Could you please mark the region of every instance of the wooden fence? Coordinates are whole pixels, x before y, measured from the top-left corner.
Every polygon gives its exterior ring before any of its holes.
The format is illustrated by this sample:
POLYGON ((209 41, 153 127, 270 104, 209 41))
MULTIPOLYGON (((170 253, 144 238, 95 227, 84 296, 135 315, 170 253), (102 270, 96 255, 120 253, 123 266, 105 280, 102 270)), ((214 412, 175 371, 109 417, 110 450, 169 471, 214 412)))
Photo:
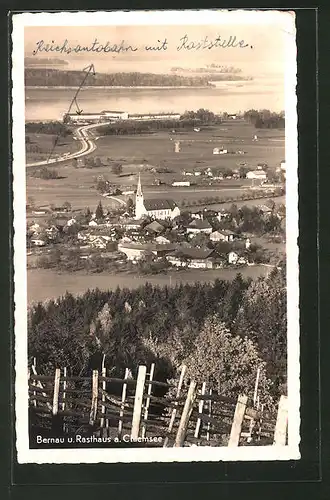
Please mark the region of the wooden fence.
POLYGON ((138 442, 146 446, 172 446, 177 447, 199 445, 235 447, 246 444, 264 444, 285 445, 287 441, 287 426, 288 412, 286 395, 280 397, 277 414, 267 414, 260 404, 258 409, 253 401, 249 401, 246 395, 239 395, 237 399, 225 397, 208 390, 206 382, 200 386, 194 381, 186 379, 187 370, 183 365, 177 385, 154 380, 155 365, 153 363, 148 372, 146 366, 139 366, 136 380, 131 376, 127 368, 123 379, 111 377, 104 366, 100 374, 96 369, 90 377, 68 376, 66 368, 55 370, 54 376, 38 375, 35 366, 29 372, 29 402, 31 414, 50 422, 56 416, 58 422, 60 416, 63 433, 79 433, 82 429, 96 436, 109 437, 120 442, 124 436, 129 436, 130 442, 138 442))

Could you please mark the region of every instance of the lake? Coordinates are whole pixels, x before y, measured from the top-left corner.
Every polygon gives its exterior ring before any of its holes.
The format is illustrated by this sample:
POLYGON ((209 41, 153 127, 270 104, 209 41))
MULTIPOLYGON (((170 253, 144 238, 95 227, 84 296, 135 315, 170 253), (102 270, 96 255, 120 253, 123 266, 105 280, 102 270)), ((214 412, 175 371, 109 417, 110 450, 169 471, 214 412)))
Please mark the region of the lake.
POLYGON ((250 277, 254 278, 267 274, 271 271, 270 267, 259 265, 243 267, 239 270, 231 268, 215 270, 202 270, 174 271, 169 275, 145 276, 122 274, 112 275, 107 273, 93 274, 88 274, 81 272, 66 274, 61 274, 51 270, 41 270, 31 269, 27 271, 27 281, 28 301, 29 305, 35 302, 58 298, 68 292, 76 295, 85 293, 88 289, 98 288, 102 290, 114 290, 118 286, 122 288, 126 287, 132 289, 144 284, 148 282, 154 285, 174 285, 178 283, 194 283, 195 281, 206 282, 212 282, 217 278, 221 279, 232 280, 239 271, 245 277, 250 277))
MULTIPOLYGON (((277 79, 247 82, 222 82, 217 87, 193 88, 147 88, 127 87, 123 88, 113 87, 88 87, 81 90, 78 98, 79 106, 85 112, 99 112, 107 109, 127 111, 133 113, 177 112, 182 113, 187 110, 205 108, 217 113, 226 111, 232 114, 241 110, 266 108, 275 111, 284 110, 284 85, 277 79)), ((67 110, 76 90, 72 88, 35 88, 27 87, 25 94, 26 104, 25 119, 29 121, 48 120, 59 120, 67 110)))

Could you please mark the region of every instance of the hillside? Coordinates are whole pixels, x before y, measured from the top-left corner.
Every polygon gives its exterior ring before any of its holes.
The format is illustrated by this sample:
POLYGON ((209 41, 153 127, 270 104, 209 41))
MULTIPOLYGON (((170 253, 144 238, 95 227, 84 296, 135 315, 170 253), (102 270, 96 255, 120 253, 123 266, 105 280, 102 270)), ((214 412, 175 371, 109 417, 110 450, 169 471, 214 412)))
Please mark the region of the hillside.
MULTIPOLYGON (((210 86, 207 77, 201 77, 193 76, 185 77, 177 75, 166 75, 160 74, 131 72, 133 73, 113 73, 109 74, 101 73, 97 73, 94 77, 92 74, 88 75, 84 85, 91 86, 170 86, 176 87, 179 86, 187 86, 191 87, 204 86, 210 86)), ((46 68, 33 68, 27 67, 25 70, 25 86, 78 86, 81 84, 83 77, 86 73, 82 71, 70 71, 46 68)))

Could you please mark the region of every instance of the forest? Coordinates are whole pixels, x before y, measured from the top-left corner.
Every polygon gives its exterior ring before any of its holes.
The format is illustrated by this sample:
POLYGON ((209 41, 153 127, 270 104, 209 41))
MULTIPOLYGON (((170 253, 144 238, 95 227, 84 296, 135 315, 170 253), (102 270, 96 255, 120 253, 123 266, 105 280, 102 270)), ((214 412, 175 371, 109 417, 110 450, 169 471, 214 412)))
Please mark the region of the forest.
POLYGON ((68 62, 62 59, 54 58, 43 58, 29 57, 25 57, 24 62, 25 66, 33 66, 38 65, 42 66, 61 65, 68 65, 68 62))
MULTIPOLYGON (((133 72, 127 73, 122 72, 118 73, 96 73, 96 75, 88 74, 84 84, 87 86, 121 86, 125 87, 136 86, 187 86, 191 87, 202 86, 210 86, 208 77, 191 76, 187 77, 177 75, 173 75, 133 72)), ((86 74, 84 71, 60 70, 52 68, 39 68, 25 67, 25 86, 80 86, 82 79, 86 74)))
MULTIPOLYGON (((26 134, 32 133, 39 134, 45 134, 58 135, 64 137, 72 135, 72 130, 61 122, 57 121, 51 121, 47 122, 26 122, 25 126, 25 130, 26 134)), ((31 142, 30 137, 26 142, 31 142)))
POLYGON ((112 291, 88 290, 84 295, 75 297, 68 293, 59 299, 33 305, 28 312, 28 346, 29 362, 36 356, 40 374, 53 374, 55 367, 67 367, 70 373, 83 376, 90 375, 92 369, 99 369, 103 357, 113 376, 122 376, 126 366, 135 374, 138 364, 156 362, 158 380, 169 380, 177 377, 182 363, 187 364, 190 377, 198 381, 206 381, 217 393, 225 395, 235 395, 243 391, 247 395, 253 393, 256 368, 260 367, 260 388, 264 400, 270 405, 286 392, 286 340, 287 334, 285 264, 279 269, 275 269, 266 277, 261 277, 255 280, 245 279, 239 273, 233 281, 217 280, 211 283, 178 284, 174 287, 153 286, 148 283, 133 290, 125 288, 112 291))
POLYGON ((257 128, 262 129, 268 128, 269 129, 285 129, 285 117, 284 112, 278 113, 272 112, 268 110, 256 110, 252 109, 244 113, 244 119, 249 122, 257 128))

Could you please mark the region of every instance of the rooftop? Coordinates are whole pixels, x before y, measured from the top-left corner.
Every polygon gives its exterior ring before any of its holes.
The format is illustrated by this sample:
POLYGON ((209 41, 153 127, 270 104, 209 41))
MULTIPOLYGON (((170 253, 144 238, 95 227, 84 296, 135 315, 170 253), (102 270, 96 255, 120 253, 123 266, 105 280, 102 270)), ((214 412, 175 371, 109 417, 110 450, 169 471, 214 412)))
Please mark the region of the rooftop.
POLYGON ((168 209, 172 210, 176 207, 176 203, 173 200, 169 199, 145 199, 144 201, 144 205, 147 211, 158 210, 168 210, 168 209))
POLYGON ((173 255, 177 257, 184 257, 194 259, 204 259, 208 258, 214 253, 214 249, 202 248, 196 248, 192 247, 190 248, 180 247, 173 255))
POLYGON ((211 224, 207 221, 209 220, 194 219, 189 225, 188 227, 192 228, 201 229, 207 229, 212 228, 211 224))
POLYGON ((153 221, 144 228, 145 229, 149 231, 152 231, 158 233, 163 231, 164 229, 164 227, 157 221, 153 221))
POLYGON ((99 114, 114 113, 118 113, 123 114, 127 113, 125 111, 115 110, 104 110, 99 114))

